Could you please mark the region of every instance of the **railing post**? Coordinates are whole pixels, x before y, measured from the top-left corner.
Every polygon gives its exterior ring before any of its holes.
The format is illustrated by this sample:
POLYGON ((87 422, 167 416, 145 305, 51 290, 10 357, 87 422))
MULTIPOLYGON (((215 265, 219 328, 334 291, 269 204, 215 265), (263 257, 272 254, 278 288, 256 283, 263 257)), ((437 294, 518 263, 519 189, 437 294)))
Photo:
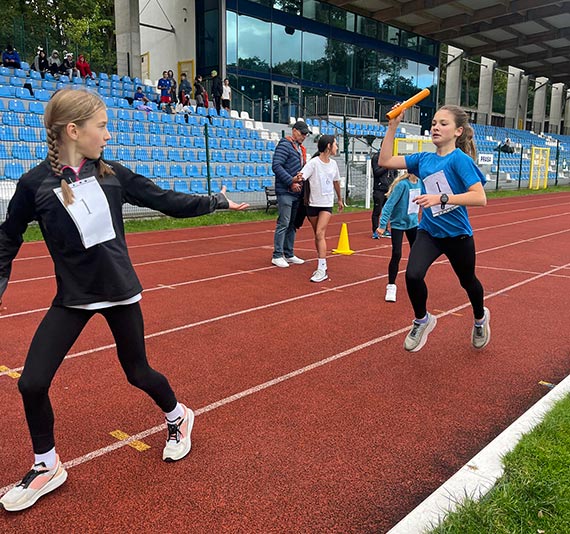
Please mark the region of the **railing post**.
POLYGON ((209 134, 208 125, 207 122, 204 126, 205 142, 206 159, 207 177, 207 187, 208 195, 212 194, 211 193, 211 182, 210 167, 209 144, 209 134))

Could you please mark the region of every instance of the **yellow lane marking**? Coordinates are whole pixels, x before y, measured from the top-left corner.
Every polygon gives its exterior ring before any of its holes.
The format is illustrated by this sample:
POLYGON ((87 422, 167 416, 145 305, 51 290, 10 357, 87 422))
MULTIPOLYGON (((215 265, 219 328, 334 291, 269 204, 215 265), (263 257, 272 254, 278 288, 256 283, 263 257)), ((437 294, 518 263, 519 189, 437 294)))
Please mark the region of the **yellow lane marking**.
POLYGON ((20 377, 21 376, 20 373, 19 373, 15 371, 9 371, 11 370, 7 367, 2 365, 0 365, 0 372, 6 372, 6 375, 10 377, 15 379, 20 377))
MULTIPOLYGON (((151 448, 150 446, 141 441, 137 440, 133 440, 132 442, 128 443, 129 446, 141 452, 151 448)), ((111 431, 110 435, 121 441, 125 441, 131 437, 129 435, 119 430, 111 431)))

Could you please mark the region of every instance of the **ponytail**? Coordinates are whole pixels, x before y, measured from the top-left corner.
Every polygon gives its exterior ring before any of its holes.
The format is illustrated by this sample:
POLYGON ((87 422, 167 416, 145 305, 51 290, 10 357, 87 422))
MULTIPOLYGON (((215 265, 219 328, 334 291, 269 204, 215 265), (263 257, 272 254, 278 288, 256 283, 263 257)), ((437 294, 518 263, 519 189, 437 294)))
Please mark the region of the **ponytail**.
POLYGON ((469 117, 467 113, 463 109, 458 106, 452 105, 444 105, 439 109, 450 112, 454 117, 454 121, 457 128, 463 128, 462 134, 457 138, 455 143, 456 147, 463 151, 475 161, 477 156, 476 146, 474 140, 474 131, 468 121, 469 117))

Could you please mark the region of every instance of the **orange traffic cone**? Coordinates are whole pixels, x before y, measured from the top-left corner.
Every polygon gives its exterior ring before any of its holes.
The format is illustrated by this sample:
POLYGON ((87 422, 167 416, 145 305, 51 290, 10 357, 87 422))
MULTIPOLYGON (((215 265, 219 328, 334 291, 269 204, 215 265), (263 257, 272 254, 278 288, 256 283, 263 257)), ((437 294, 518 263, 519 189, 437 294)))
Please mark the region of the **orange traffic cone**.
POLYGON ((344 223, 342 225, 337 248, 331 251, 336 254, 351 255, 355 252, 350 249, 348 234, 347 225, 348 224, 344 223))

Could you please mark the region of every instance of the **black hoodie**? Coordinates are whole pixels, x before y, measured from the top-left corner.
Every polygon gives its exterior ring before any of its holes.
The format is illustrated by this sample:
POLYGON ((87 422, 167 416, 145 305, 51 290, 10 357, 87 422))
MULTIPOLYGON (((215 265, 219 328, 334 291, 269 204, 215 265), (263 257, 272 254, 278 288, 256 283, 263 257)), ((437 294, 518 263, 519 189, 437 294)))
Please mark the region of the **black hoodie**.
MULTIPOLYGON (((116 237, 87 249, 83 246, 79 232, 71 217, 53 191, 60 186, 61 177, 57 177, 46 160, 22 176, 18 182, 14 195, 9 203, 6 220, 0 227, 0 300, 7 287, 13 261, 23 241, 23 235, 29 223, 34 220, 38 222, 54 264, 57 287, 53 305, 73 306, 105 301, 117 302, 130 298, 141 292, 142 288, 130 260, 125 239, 122 211, 122 204, 128 203, 156 210, 170 216, 181 218, 198 216, 229 207, 227 199, 221 194, 209 196, 190 195, 160 188, 151 180, 133 172, 116 162, 108 162, 116 174, 102 177, 99 182, 108 201, 116 237)), ((72 168, 64 166, 63 177, 69 181, 97 176, 97 160, 84 160, 77 176, 72 168)))

